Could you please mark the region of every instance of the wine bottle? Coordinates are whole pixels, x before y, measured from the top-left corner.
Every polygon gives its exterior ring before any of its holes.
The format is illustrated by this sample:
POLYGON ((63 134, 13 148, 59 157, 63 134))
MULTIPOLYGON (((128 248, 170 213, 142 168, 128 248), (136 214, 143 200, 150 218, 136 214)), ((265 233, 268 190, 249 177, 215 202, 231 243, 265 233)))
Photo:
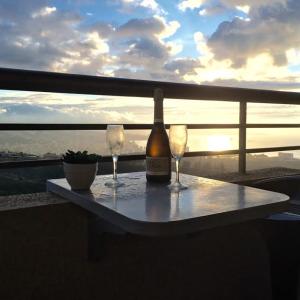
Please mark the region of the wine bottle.
POLYGON ((170 149, 168 136, 165 127, 163 117, 163 91, 160 89, 154 89, 154 123, 149 137, 147 142, 146 153, 146 177, 149 182, 169 182, 171 178, 171 153, 170 149))

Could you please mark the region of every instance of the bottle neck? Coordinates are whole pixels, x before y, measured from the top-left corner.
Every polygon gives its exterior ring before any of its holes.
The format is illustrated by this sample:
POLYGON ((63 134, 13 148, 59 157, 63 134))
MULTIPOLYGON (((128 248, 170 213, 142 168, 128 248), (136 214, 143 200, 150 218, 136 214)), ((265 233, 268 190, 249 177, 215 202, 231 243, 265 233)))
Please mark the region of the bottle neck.
POLYGON ((154 124, 164 124, 163 113, 163 100, 155 100, 154 103, 154 124))

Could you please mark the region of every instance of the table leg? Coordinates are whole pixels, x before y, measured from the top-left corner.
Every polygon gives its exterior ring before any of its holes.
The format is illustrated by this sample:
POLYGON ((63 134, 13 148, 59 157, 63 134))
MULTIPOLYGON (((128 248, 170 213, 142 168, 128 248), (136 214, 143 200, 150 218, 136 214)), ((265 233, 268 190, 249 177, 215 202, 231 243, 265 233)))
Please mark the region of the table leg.
POLYGON ((88 213, 88 261, 97 262, 101 260, 106 254, 106 237, 110 234, 123 235, 127 234, 124 231, 108 222, 105 221, 92 213, 88 213))

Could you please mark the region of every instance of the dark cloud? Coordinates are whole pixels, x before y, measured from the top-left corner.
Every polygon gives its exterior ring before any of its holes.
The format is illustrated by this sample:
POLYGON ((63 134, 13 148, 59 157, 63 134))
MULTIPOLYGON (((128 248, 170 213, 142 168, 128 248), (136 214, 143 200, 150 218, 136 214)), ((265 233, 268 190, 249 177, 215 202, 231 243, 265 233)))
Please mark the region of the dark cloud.
POLYGON ((0 24, 0 65, 4 67, 13 67, 29 69, 51 70, 53 63, 69 57, 68 51, 72 45, 67 44, 66 37, 71 40, 76 38, 76 33, 71 27, 80 21, 80 17, 73 13, 56 11, 54 7, 47 6, 49 1, 44 1, 1 1, 0 8, 0 19, 3 20, 0 24))
POLYGON ((169 32, 176 31, 178 24, 166 23, 162 18, 152 17, 153 18, 135 19, 129 20, 128 22, 116 29, 112 39, 116 46, 111 48, 120 50, 117 61, 118 67, 114 72, 114 76, 119 77, 160 80, 173 80, 178 81, 178 76, 172 70, 165 68, 165 65, 172 60, 172 44, 164 42, 162 36, 167 35, 172 35, 172 33, 165 34, 168 28, 169 32), (124 52, 124 47, 127 48, 124 52))
POLYGON ((98 32, 99 35, 104 38, 109 38, 114 34, 115 28, 112 24, 101 22, 96 22, 88 27, 89 30, 98 32))
POLYGON ((2 1, 0 5, 0 38, 0 66, 5 67, 44 70, 93 74, 97 74, 107 60, 106 53, 109 49, 101 35, 105 31, 109 32, 109 26, 100 26, 100 24, 95 25, 100 34, 93 35, 96 29, 84 27, 80 28, 82 17, 76 13, 69 11, 62 11, 50 5, 49 1, 42 1, 8 1, 2 1))
POLYGON ((133 36, 137 37, 146 36, 153 36, 153 34, 158 34, 162 32, 165 28, 164 24, 163 23, 160 19, 155 18, 151 17, 153 18, 137 19, 132 19, 130 20, 126 23, 118 28, 116 34, 123 37, 126 36, 132 37, 133 36))
POLYGON ((27 1, 21 0, 1 0, 0 5, 0 14, 1 20, 6 20, 6 21, 19 23, 21 21, 26 19, 31 16, 32 12, 36 11, 40 9, 49 5, 49 1, 47 0, 25 0, 27 1))
POLYGON ((196 67, 200 67, 201 65, 199 61, 195 59, 189 58, 182 58, 180 59, 172 60, 165 65, 165 69, 169 71, 177 72, 179 75, 192 74, 196 74, 194 70, 196 67))
MULTIPOLYGON (((130 48, 127 53, 127 56, 134 57, 135 57, 135 59, 142 59, 146 57, 148 59, 152 59, 165 60, 168 56, 168 50, 166 46, 162 44, 156 39, 144 37, 144 38, 137 39, 128 41, 128 44, 130 44, 130 48)), ((141 61, 137 60, 138 64, 139 63, 141 61)))

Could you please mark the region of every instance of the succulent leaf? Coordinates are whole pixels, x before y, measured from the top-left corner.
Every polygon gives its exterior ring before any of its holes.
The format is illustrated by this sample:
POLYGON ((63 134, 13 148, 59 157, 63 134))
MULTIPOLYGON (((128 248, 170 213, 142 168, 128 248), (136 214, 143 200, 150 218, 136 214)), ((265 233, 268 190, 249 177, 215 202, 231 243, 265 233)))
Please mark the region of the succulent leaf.
POLYGON ((69 163, 78 164, 82 163, 83 164, 90 163, 94 163, 101 160, 102 156, 95 154, 88 154, 88 152, 87 150, 80 152, 82 151, 79 151, 75 152, 71 150, 67 150, 67 152, 61 157, 63 157, 63 161, 69 163))

